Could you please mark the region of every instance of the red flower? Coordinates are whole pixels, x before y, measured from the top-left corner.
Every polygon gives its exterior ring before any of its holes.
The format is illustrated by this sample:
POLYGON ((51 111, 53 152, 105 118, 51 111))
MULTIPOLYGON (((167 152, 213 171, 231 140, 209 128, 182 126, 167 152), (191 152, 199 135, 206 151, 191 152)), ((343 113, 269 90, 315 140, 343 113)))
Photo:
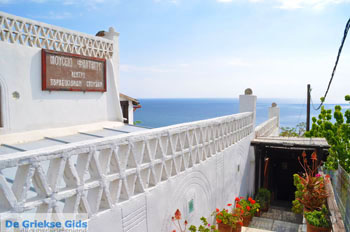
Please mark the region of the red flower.
POLYGON ((175 219, 180 220, 181 218, 181 213, 179 209, 177 209, 175 213, 175 219))
POLYGON ((330 177, 330 175, 328 174, 324 177, 327 179, 331 178, 330 177))
POLYGON ((221 223, 222 221, 223 220, 217 219, 217 223, 221 223))
POLYGON ((228 212, 227 208, 225 211, 228 212))
POLYGON ((252 202, 250 201, 254 200, 250 197, 248 199, 248 201, 252 202))
POLYGON ((240 221, 237 223, 241 226, 243 226, 243 222, 241 221, 240 221))
POLYGON ((304 159, 306 156, 306 155, 305 151, 303 151, 302 156, 304 159))
POLYGON ((242 206, 241 205, 237 203, 236 206, 237 208, 241 208, 242 206))
POLYGON ((250 202, 254 205, 256 202, 257 201, 253 200, 250 202))
POLYGON ((176 232, 176 230, 171 231, 174 232, 176 232))
POLYGON ((246 208, 249 212, 251 208, 250 207, 250 206, 247 206, 246 208))
POLYGON ((217 212, 221 211, 217 208, 216 207, 216 212, 217 212))
POLYGON ((240 200, 237 196, 235 199, 236 202, 239 202, 240 200))
POLYGON ((233 205, 231 204, 227 204, 228 207, 229 205, 229 207, 233 205))
POLYGON ((186 219, 184 223, 186 226, 188 223, 186 219))
POLYGON ((241 214, 245 213, 244 212, 243 208, 241 211, 241 214))
POLYGON ((311 159, 316 161, 317 159, 317 157, 316 152, 313 152, 311 156, 311 159))

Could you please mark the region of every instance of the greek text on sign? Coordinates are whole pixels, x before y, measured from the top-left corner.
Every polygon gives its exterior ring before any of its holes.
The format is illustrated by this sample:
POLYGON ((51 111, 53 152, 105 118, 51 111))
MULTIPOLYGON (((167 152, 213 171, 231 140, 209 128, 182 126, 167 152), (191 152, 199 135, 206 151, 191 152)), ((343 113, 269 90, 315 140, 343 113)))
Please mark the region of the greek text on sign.
POLYGON ((104 59, 81 56, 82 55, 71 54, 43 49, 42 52, 42 90, 54 90, 77 91, 93 91, 106 92, 106 60, 104 59))

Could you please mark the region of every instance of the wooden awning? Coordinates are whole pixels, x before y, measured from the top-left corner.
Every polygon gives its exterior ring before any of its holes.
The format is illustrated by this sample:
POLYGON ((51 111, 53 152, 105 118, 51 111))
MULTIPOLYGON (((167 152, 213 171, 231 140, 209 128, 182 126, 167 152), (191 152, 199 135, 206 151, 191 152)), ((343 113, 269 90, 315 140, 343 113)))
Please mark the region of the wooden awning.
MULTIPOLYGON (((139 101, 136 99, 121 93, 120 94, 119 93, 120 97, 130 101, 134 104, 132 105, 139 105, 139 101)), ((140 108, 139 106, 138 108, 140 108)))
POLYGON ((269 136, 265 137, 258 137, 254 139, 251 143, 253 145, 260 145, 276 147, 285 147, 312 148, 322 148, 326 149, 330 148, 330 147, 325 138, 317 138, 295 137, 290 137, 272 136, 269 136))

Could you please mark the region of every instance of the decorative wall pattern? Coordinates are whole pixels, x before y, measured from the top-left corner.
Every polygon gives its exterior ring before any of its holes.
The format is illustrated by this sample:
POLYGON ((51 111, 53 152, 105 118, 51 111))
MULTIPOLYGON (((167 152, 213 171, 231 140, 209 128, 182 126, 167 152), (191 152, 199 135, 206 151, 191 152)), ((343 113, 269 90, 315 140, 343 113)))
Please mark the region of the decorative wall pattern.
POLYGON ((16 16, 0 12, 0 41, 32 47, 43 48, 57 51, 83 55, 86 56, 104 58, 111 58, 113 54, 113 42, 107 39, 69 30, 63 28, 16 16))
MULTIPOLYGON (((19 213, 26 212, 48 213, 55 212, 59 214, 64 213, 87 213, 89 217, 112 208, 116 204, 121 203, 143 192, 147 189, 155 186, 171 177, 175 176, 217 154, 249 135, 253 132, 253 113, 242 113, 234 115, 150 130, 108 138, 104 138, 32 151, 0 156, 0 214, 15 212, 19 213)), ((125 216, 123 223, 129 224, 128 218, 125 216)))

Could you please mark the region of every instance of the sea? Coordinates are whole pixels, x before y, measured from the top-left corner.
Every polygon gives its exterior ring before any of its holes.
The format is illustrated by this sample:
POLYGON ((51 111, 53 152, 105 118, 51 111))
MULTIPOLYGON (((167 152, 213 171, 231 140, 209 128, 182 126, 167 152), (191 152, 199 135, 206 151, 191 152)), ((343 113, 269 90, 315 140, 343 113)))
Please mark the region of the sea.
MULTIPOLYGON (((206 99, 202 98, 194 99, 187 99, 183 98, 175 99, 164 99, 138 99, 142 107, 134 112, 134 121, 138 121, 137 125, 151 128, 155 128, 188 122, 213 118, 228 115, 239 113, 239 100, 234 98, 216 98, 206 99)), ((268 119, 268 109, 271 105, 272 101, 276 103, 280 109, 280 127, 294 127, 299 123, 306 122, 306 99, 257 99, 257 109, 256 124, 258 125, 268 119)), ((350 104, 325 104, 325 109, 334 109, 334 105, 341 105, 344 110, 350 108, 350 104)), ((316 111, 315 109, 318 105, 311 105, 311 117, 315 116, 317 117, 321 110, 316 111)))

